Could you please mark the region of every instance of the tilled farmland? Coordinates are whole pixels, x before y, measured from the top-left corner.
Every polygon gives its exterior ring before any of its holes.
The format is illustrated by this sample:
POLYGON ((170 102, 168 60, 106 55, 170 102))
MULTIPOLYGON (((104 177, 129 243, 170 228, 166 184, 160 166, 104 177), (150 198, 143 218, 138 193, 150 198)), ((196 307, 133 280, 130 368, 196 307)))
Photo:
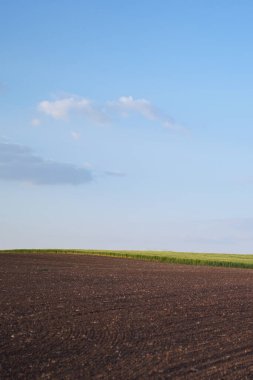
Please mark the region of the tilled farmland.
POLYGON ((143 261, 84 255, 14 254, 0 254, 0 379, 193 379, 253 379, 253 270, 241 269, 228 269, 199 266, 173 265, 143 261))

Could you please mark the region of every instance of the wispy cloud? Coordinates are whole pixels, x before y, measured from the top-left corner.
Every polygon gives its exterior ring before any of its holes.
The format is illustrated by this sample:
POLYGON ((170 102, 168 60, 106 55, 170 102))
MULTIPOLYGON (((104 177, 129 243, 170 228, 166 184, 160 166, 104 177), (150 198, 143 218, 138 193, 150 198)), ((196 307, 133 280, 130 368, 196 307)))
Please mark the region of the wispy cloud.
POLYGON ((124 117, 136 114, 147 120, 160 123, 165 128, 173 130, 185 129, 148 100, 144 98, 137 99, 132 96, 120 96, 117 100, 107 101, 102 106, 95 105, 90 99, 74 95, 52 100, 44 100, 39 103, 37 107, 38 111, 57 120, 67 120, 71 115, 78 114, 85 117, 94 123, 99 124, 104 124, 112 121, 115 115, 119 115, 124 117))
POLYGON ((39 126, 41 124, 41 120, 37 118, 33 118, 31 121, 31 125, 34 127, 39 126))
POLYGON ((124 172, 111 170, 108 170, 104 172, 105 175, 115 177, 125 177, 126 174, 124 172))
POLYGON ((182 127, 175 123, 173 119, 166 116, 161 110, 146 99, 142 98, 140 99, 136 99, 131 96, 121 96, 115 101, 110 101, 106 104, 110 107, 120 112, 123 116, 127 116, 133 113, 139 114, 147 120, 156 121, 162 124, 163 127, 171 129, 182 129, 182 127))
POLYGON ((120 111, 123 115, 127 115, 132 112, 138 113, 148 120, 155 120, 159 119, 158 111, 155 108, 148 100, 144 99, 135 99, 131 96, 121 96, 118 100, 114 101, 110 101, 108 102, 108 106, 120 111))
POLYGON ((75 140, 79 140, 81 136, 81 134, 79 132, 73 131, 72 130, 71 135, 72 139, 75 140))
POLYGON ((79 185, 88 183, 93 180, 93 173, 89 168, 81 167, 71 164, 47 160, 34 154, 31 149, 25 146, 3 142, 0 142, 0 180, 11 181, 26 182, 38 185, 64 185, 68 184, 73 185, 79 185))
POLYGON ((52 117, 57 120, 62 119, 67 119, 71 113, 77 113, 87 118, 96 123, 101 124, 108 122, 108 117, 103 111, 103 110, 96 107, 90 99, 80 97, 76 96, 65 97, 60 99, 52 100, 44 100, 39 103, 37 108, 40 112, 52 117))
POLYGON ((253 218, 240 218, 229 218, 208 220, 196 221, 191 223, 191 227, 187 229, 187 234, 185 234, 184 239, 185 242, 205 243, 215 245, 215 244, 224 245, 235 245, 244 242, 253 242, 253 218))

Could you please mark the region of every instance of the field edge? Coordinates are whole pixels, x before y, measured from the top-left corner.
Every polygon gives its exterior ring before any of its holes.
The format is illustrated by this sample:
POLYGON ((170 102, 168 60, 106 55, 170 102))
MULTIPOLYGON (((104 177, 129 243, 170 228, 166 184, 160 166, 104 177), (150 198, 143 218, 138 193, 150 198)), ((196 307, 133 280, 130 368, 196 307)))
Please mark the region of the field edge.
POLYGON ((85 250, 79 249, 13 249, 9 250, 0 250, 0 254, 39 254, 43 253, 48 254, 72 254, 102 256, 106 256, 129 259, 133 259, 175 264, 196 265, 201 265, 217 267, 243 268, 248 269, 253 269, 253 255, 231 254, 220 254, 214 253, 210 254, 204 253, 179 252, 169 251, 138 251, 104 250, 95 250, 89 249, 85 250))

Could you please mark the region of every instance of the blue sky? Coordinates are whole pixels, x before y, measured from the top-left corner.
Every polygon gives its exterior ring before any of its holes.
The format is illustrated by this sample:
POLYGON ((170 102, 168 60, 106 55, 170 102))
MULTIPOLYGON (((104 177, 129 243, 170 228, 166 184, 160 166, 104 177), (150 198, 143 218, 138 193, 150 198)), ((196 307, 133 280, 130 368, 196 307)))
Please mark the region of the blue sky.
POLYGON ((31 1, 27 0, 11 1, 3 0, 0 7, 0 248, 39 247, 144 249, 253 253, 253 176, 252 172, 253 154, 252 146, 253 132, 253 1, 216 0, 78 1, 60 0, 31 1))

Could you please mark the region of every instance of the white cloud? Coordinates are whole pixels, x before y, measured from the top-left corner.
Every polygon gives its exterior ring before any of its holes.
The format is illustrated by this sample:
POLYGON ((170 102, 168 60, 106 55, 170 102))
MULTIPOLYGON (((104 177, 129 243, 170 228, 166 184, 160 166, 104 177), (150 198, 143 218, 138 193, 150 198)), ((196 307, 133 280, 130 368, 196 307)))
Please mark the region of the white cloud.
POLYGON ((114 101, 108 102, 108 105, 117 109, 121 111, 125 114, 127 114, 131 112, 135 112, 138 113, 148 120, 155 120, 159 119, 159 116, 157 111, 155 108, 148 100, 144 99, 135 99, 131 96, 121 96, 118 100, 114 101))
POLYGON ((183 127, 175 123, 172 119, 168 117, 160 110, 149 101, 143 98, 141 99, 135 99, 131 96, 122 96, 115 101, 111 101, 107 103, 109 107, 113 108, 119 111, 123 116, 127 116, 131 113, 136 113, 148 120, 161 122, 162 126, 168 129, 173 129, 175 130, 184 129, 183 127))
POLYGON ((101 110, 93 105, 90 99, 75 96, 71 96, 63 98, 54 100, 47 100, 41 101, 38 105, 38 110, 43 113, 57 120, 62 119, 67 119, 71 112, 76 112, 86 117, 96 123, 104 123, 108 121, 107 115, 101 110))
POLYGON ((38 106, 39 111, 56 119, 65 119, 68 115, 71 110, 84 110, 86 111, 90 109, 90 104, 89 100, 84 98, 78 99, 73 97, 69 97, 69 98, 60 99, 60 100, 51 101, 45 100, 40 102, 38 106))
MULTIPOLYGON (((116 100, 108 101, 102 106, 96 106, 90 99, 74 95, 68 96, 53 100, 44 100, 39 103, 37 108, 40 112, 57 120, 67 120, 71 115, 76 114, 82 115, 94 123, 99 124, 103 124, 112 120, 108 115, 109 113, 113 118, 113 114, 120 114, 120 116, 129 116, 132 114, 137 114, 147 120, 160 123, 164 128, 176 130, 185 130, 182 126, 176 123, 148 100, 144 98, 137 99, 132 96, 121 96, 116 100)), ((78 137, 75 133, 71 135, 74 139, 78 139, 78 137)), ((34 119, 34 123, 37 125, 36 123, 38 119, 34 119)))

